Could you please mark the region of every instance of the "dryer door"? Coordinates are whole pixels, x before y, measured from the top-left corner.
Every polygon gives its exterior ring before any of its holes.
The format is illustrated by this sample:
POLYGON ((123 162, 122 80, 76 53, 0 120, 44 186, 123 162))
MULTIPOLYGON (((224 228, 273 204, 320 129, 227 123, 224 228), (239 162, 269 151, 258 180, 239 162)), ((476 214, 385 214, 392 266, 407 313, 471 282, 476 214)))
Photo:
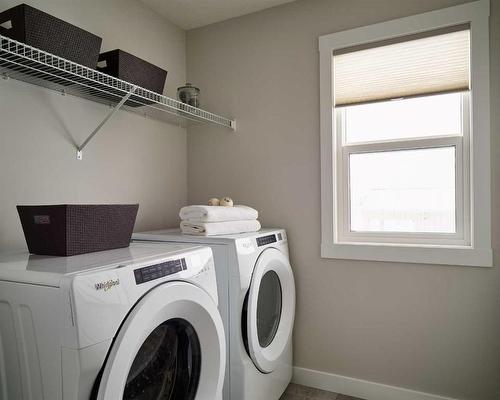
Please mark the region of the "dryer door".
POLYGON ((194 285, 183 282, 170 282, 156 287, 142 298, 125 320, 116 337, 104 368, 97 398, 101 400, 117 399, 130 400, 169 400, 207 400, 220 399, 225 371, 225 340, 222 322, 216 306, 212 299, 205 291, 194 285))
POLYGON ((295 311, 295 288, 292 270, 287 257, 281 252, 274 248, 268 248, 262 252, 255 265, 248 294, 247 313, 247 339, 248 351, 255 365, 261 372, 268 373, 273 371, 276 367, 279 359, 291 338, 295 311))

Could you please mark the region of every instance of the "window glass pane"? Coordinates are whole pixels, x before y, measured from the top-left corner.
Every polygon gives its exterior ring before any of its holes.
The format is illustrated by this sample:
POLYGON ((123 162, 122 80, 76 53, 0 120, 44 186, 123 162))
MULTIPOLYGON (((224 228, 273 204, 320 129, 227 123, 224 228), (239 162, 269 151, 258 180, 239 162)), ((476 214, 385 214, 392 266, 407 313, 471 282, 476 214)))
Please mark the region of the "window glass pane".
POLYGON ((455 147, 450 147, 352 154, 349 161, 350 175, 350 231, 365 232, 401 232, 454 233, 456 229, 455 224, 455 147))
POLYGON ((409 99, 388 101, 354 106, 345 107, 345 139, 348 144, 353 143, 412 138, 446 135, 462 135, 461 122, 461 92, 441 95, 429 96, 409 99))

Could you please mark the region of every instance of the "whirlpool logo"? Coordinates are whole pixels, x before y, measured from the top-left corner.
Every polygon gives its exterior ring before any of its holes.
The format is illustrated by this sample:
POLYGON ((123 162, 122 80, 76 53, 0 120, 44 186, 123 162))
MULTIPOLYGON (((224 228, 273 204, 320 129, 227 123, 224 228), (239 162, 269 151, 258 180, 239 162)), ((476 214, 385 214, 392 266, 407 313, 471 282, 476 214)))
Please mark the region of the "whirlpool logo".
POLYGON ((113 280, 114 279, 110 279, 110 280, 103 282, 96 283, 95 286, 96 291, 102 290, 106 292, 107 291, 111 289, 112 287, 120 285, 120 283, 119 279, 113 280))

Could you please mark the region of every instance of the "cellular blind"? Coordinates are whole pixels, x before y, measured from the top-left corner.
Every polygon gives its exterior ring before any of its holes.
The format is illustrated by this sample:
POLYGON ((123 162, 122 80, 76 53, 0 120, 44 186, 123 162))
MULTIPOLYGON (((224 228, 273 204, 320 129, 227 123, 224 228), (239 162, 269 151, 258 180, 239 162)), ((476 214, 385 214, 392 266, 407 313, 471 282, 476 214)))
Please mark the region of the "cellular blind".
POLYGON ((400 38, 363 46, 357 46, 333 52, 334 106, 342 106, 414 96, 470 90, 470 30, 468 26, 461 26, 400 38))

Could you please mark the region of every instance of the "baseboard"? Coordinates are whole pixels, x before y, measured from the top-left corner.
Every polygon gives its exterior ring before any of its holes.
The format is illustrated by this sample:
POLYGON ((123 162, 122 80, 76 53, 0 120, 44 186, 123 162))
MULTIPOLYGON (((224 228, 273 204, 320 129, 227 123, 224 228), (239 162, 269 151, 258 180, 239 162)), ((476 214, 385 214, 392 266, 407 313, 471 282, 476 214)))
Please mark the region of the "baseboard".
POLYGON ((333 392, 361 398, 369 400, 456 400, 456 399, 402 388, 354 378, 303 368, 294 367, 292 382, 298 384, 333 392))

